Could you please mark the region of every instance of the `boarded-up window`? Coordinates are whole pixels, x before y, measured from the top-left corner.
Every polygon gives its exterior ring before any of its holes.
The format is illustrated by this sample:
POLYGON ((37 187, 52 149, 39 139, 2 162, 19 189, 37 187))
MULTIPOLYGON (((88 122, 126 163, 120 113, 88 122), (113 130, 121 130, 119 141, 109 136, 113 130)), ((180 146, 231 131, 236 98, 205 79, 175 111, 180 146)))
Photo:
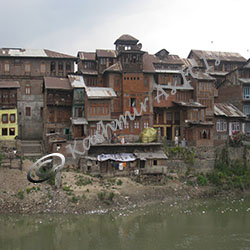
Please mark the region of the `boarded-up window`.
POLYGON ((26 107, 26 111, 25 112, 26 116, 31 116, 31 108, 30 107, 26 107))
POLYGON ((55 118, 55 115, 54 110, 50 110, 49 113, 49 122, 54 122, 55 118))
POLYGON ((2 136, 8 136, 8 129, 6 128, 2 128, 2 136))
POLYGON ((10 70, 10 64, 9 63, 5 63, 4 66, 4 70, 5 72, 9 72, 10 70))
POLYGON ((25 71, 26 73, 30 73, 31 71, 31 67, 30 63, 25 63, 25 71))
POLYGON ((43 74, 47 73, 46 72, 46 67, 45 63, 41 63, 40 68, 40 72, 43 74))

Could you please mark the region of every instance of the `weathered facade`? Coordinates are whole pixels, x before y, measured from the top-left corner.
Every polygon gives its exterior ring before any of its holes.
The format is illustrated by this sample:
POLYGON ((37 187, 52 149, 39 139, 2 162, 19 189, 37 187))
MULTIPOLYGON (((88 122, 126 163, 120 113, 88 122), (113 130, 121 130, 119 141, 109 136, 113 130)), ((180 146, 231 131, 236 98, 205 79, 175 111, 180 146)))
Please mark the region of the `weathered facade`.
POLYGON ((21 49, 17 48, 13 49, 0 49, 0 79, 18 81, 20 85, 17 96, 18 104, 18 117, 19 137, 22 139, 42 139, 43 132, 43 122, 42 118, 43 106, 43 98, 42 89, 44 76, 50 76, 65 77, 70 72, 74 72, 74 65, 75 57, 63 54, 48 50, 21 49))

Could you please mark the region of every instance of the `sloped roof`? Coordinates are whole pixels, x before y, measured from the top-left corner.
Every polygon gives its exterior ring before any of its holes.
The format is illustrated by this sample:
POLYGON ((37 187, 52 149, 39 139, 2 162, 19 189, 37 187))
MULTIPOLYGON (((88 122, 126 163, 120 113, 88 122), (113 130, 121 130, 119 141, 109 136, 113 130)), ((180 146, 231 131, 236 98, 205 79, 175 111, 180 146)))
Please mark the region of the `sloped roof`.
POLYGON ((128 34, 124 34, 120 36, 114 43, 115 44, 121 42, 131 42, 135 44, 139 41, 139 40, 128 34))
POLYGON ((0 56, 3 57, 26 57, 45 58, 55 58, 72 59, 76 59, 76 57, 69 55, 53 51, 45 49, 31 49, 13 48, 1 48, 0 51, 0 56))
POLYGON ((112 65, 103 71, 106 72, 116 72, 121 73, 122 71, 122 66, 119 60, 118 62, 112 65))
POLYGON ((236 118, 245 118, 246 116, 237 108, 232 104, 224 103, 215 103, 214 106, 214 114, 217 116, 222 116, 236 118))
POLYGON ((245 84, 250 84, 250 78, 239 78, 239 81, 245 84))
POLYGON ((74 88, 85 88, 86 86, 83 76, 75 75, 68 75, 68 78, 73 89, 74 88))
POLYGON ((85 88, 87 95, 88 99, 109 99, 117 96, 116 95, 116 94, 112 88, 98 87, 87 87, 85 88))
POLYGON ((18 81, 11 81, 3 80, 5 81, 0 80, 0 88, 20 88, 20 85, 18 81))
POLYGON ((199 80, 203 80, 214 81, 217 79, 215 78, 214 78, 207 73, 199 71, 195 71, 197 72, 194 72, 194 78, 199 80))
POLYGON ((199 66, 196 61, 195 59, 191 58, 182 58, 182 62, 183 61, 185 67, 187 67, 191 66, 192 68, 199 67, 199 66))
POLYGON ((116 58, 117 56, 117 52, 115 50, 111 50, 97 49, 96 52, 97 57, 103 57, 116 58))
POLYGON ((67 90, 72 90, 72 88, 70 82, 68 78, 49 77, 44 77, 45 90, 46 89, 50 89, 67 90))
POLYGON ((196 55, 199 59, 202 59, 202 55, 204 55, 205 56, 207 60, 215 60, 215 57, 220 59, 220 61, 224 61, 239 62, 246 62, 247 60, 242 56, 238 53, 234 52, 226 52, 216 51, 198 50, 191 50, 188 56, 188 59, 192 53, 196 55))
POLYGON ((86 52, 81 51, 79 52, 78 52, 77 56, 80 58, 78 59, 90 61, 95 61, 96 59, 96 53, 94 52, 86 52))
POLYGON ((177 101, 173 101, 173 103, 178 105, 179 106, 190 108, 206 108, 206 106, 201 104, 198 102, 189 102, 177 101))

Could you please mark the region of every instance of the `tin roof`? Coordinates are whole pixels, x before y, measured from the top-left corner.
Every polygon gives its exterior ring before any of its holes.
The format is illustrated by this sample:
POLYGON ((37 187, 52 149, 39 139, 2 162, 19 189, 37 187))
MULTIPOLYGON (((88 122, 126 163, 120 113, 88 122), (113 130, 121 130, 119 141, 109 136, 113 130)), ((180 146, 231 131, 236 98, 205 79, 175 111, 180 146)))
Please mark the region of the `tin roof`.
POLYGON ((221 116, 237 118, 245 118, 246 116, 237 108, 234 105, 226 103, 215 103, 214 106, 214 114, 217 116, 221 116))
POLYGON ((230 72, 222 71, 213 71, 209 72, 209 75, 216 76, 224 76, 228 74, 230 72))
POLYGON ((239 78, 239 81, 245 84, 249 84, 250 82, 250 78, 239 78))
POLYGON ((189 102, 177 101, 173 101, 173 103, 178 105, 179 106, 190 108, 206 108, 206 106, 201 104, 197 102, 189 102))
POLYGON ((88 121, 84 118, 80 117, 74 118, 76 117, 72 118, 71 117, 72 124, 75 125, 87 125, 88 123, 88 121))
POLYGON ((55 58, 72 59, 76 59, 76 57, 69 55, 64 54, 57 52, 45 49, 31 49, 13 48, 1 48, 0 51, 0 56, 3 57, 24 57, 47 58, 55 58))
POLYGON ((207 60, 215 60, 215 57, 219 58, 221 62, 222 61, 240 62, 246 62, 247 60, 242 56, 238 53, 232 52, 226 52, 216 51, 198 50, 191 50, 188 56, 188 59, 192 53, 196 55, 199 59, 202 59, 202 55, 204 55, 205 56, 207 60))
POLYGON ((87 87, 85 89, 89 100, 90 99, 107 99, 111 98, 116 97, 116 94, 112 88, 98 87, 87 87))
POLYGON ((98 75, 98 74, 97 70, 87 69, 82 69, 79 71, 83 74, 88 75, 98 75))
POLYGON ((46 89, 50 89, 67 90, 72 90, 72 88, 70 82, 68 78, 49 77, 44 77, 45 90, 46 89))
POLYGON ((112 65, 103 71, 106 72, 116 72, 121 73, 122 71, 122 66, 119 60, 118 62, 112 65))
POLYGON ((195 71, 194 74, 194 79, 203 80, 214 81, 217 79, 212 77, 207 73, 199 71, 195 71))
POLYGON ((18 81, 14 81, 0 80, 0 88, 20 88, 20 85, 18 81))
POLYGON ((154 69, 153 63, 158 61, 159 59, 154 55, 148 54, 147 52, 143 54, 143 72, 150 73, 154 73, 155 71, 155 67, 154 69))
POLYGON ((81 60, 94 61, 96 60, 96 53, 94 52, 84 52, 80 51, 79 53, 78 51, 77 57, 81 59, 81 60))
POLYGON ((128 34, 124 34, 122 35, 113 43, 116 44, 120 42, 130 42, 134 44, 135 44, 139 42, 139 40, 128 34))
POLYGON ((116 58, 117 56, 117 54, 115 50, 111 50, 97 49, 96 52, 97 57, 101 57, 116 58))
POLYGON ((83 76, 75 75, 68 75, 68 78, 71 84, 72 88, 84 88, 86 87, 83 76))
POLYGON ((168 158, 164 152, 162 151, 158 151, 156 152, 146 152, 148 153, 142 152, 135 152, 134 155, 138 158, 142 160, 153 159, 151 160, 158 159, 168 159, 168 158))
POLYGON ((199 66, 196 61, 195 59, 191 58, 182 58, 182 62, 183 61, 185 67, 187 67, 191 66, 192 68, 199 67, 199 66))

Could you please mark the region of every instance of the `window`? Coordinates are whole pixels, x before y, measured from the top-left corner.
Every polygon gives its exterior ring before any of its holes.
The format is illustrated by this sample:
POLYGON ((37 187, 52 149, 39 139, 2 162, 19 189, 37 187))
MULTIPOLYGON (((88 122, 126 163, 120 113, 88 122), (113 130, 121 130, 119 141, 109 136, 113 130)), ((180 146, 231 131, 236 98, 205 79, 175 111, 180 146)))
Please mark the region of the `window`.
POLYGON ((40 72, 43 74, 47 73, 46 72, 46 67, 45 63, 41 63, 40 68, 40 72))
POLYGON ((243 93, 244 99, 250 99, 250 87, 244 87, 243 89, 243 93))
POLYGON ((243 110, 243 111, 245 115, 249 115, 250 113, 250 105, 244 105, 243 110))
POLYGON ((15 128, 9 128, 9 136, 15 136, 15 128))
POLYGON ((11 123, 15 123, 16 119, 16 115, 14 114, 10 114, 10 121, 11 123))
POLYGON ((51 62, 51 68, 50 66, 51 73, 55 74, 56 70, 56 63, 55 62, 51 62))
POLYGON ((31 86, 30 85, 26 85, 25 88, 25 93, 26 95, 30 95, 31 93, 31 86))
POLYGON ((106 58, 100 58, 100 63, 101 65, 105 65, 106 63, 106 58))
POLYGON ((149 122, 148 121, 144 121, 144 128, 148 128, 149 126, 149 122))
POLYGON ((134 121, 134 127, 135 129, 139 129, 139 121, 134 121))
POLYGON ((25 112, 26 117, 27 116, 31 116, 31 108, 30 107, 26 107, 25 112))
POLYGON ((68 62, 66 64, 66 71, 71 71, 71 64, 72 63, 68 62))
POLYGON ((59 71, 63 71, 63 62, 59 62, 58 65, 58 69, 59 71))
POLYGON ((69 135, 70 131, 70 129, 69 128, 65 128, 64 131, 64 135, 69 135))
POLYGON ((6 128, 2 128, 2 136, 8 136, 8 129, 6 128))
POLYGON ((232 125, 232 131, 240 131, 240 123, 238 122, 232 122, 231 125, 232 123, 231 127, 232 125))
POLYGON ((167 112, 166 117, 167 115, 167 122, 170 123, 171 123, 172 119, 172 113, 171 112, 167 112))
POLYGON ((219 132, 225 132, 227 129, 227 125, 226 121, 222 120, 217 120, 216 125, 216 131, 219 132))
POLYGON ((31 67, 30 63, 25 63, 25 72, 28 73, 31 71, 31 67))
POLYGON ((5 72, 9 72, 10 70, 10 64, 9 63, 5 63, 4 66, 4 70, 5 72))
POLYGON ((8 114, 2 114, 2 123, 8 123, 8 114))
POLYGON ((129 122, 126 121, 125 125, 124 123, 124 128, 127 129, 129 129, 129 122))

